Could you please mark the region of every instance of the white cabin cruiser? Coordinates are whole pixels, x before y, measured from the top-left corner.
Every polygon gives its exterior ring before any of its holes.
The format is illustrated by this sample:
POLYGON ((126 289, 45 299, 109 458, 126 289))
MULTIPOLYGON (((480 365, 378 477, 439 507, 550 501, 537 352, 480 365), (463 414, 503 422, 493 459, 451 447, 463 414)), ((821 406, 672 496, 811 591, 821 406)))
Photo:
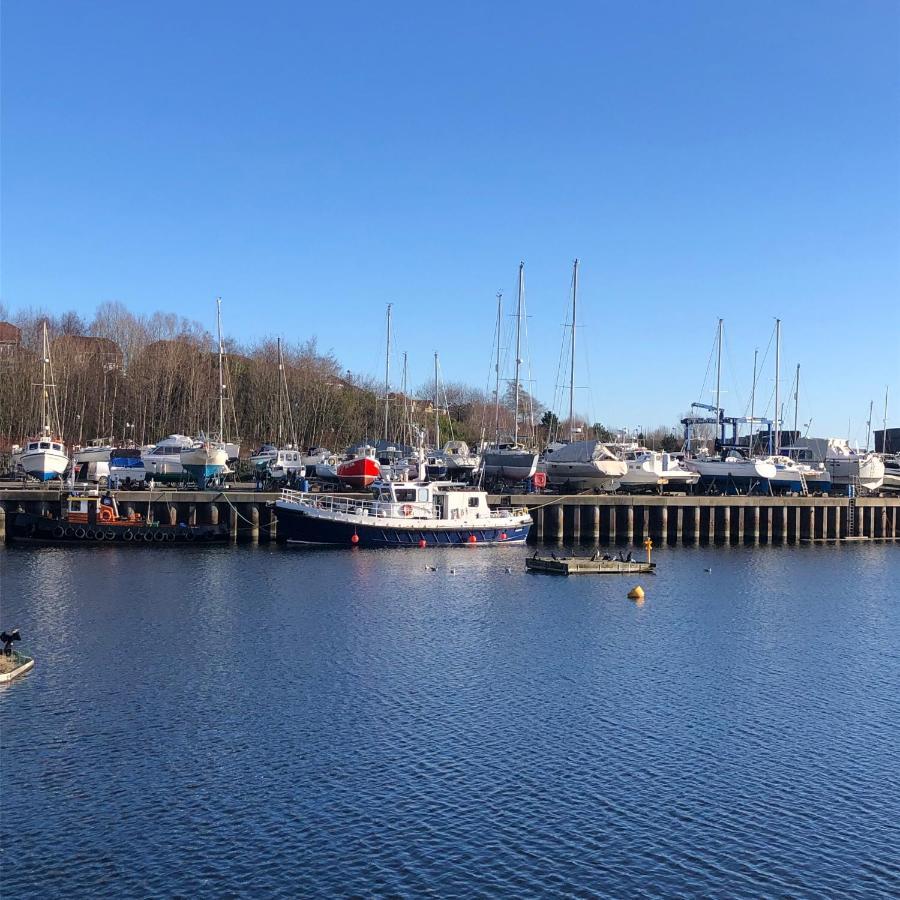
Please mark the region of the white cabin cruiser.
POLYGON ((88 445, 76 448, 73 455, 73 461, 75 464, 96 462, 109 462, 110 458, 110 452, 114 446, 104 438, 100 438, 90 441, 88 445))
POLYGON ((480 464, 480 456, 471 450, 466 442, 455 440, 445 442, 442 453, 447 466, 448 478, 461 477, 468 479, 472 477, 480 464))
POLYGON ((627 471, 620 481, 621 489, 625 491, 660 490, 689 490, 700 478, 699 474, 686 468, 678 457, 670 453, 651 450, 645 447, 633 447, 623 451, 622 458, 627 466, 627 471))
POLYGON ((766 460, 744 456, 738 449, 731 448, 719 457, 711 455, 705 450, 699 451, 696 456, 685 459, 685 466, 700 476, 698 485, 701 490, 717 490, 726 493, 743 493, 770 494, 770 481, 776 477, 776 465, 766 460))
POLYGON ((831 484, 836 488, 846 489, 849 484, 858 483, 860 488, 870 491, 878 490, 883 484, 885 473, 884 461, 875 452, 867 452, 851 448, 848 441, 840 438, 798 438, 793 446, 785 449, 791 457, 800 462, 816 466, 821 464, 830 476, 831 484))
POLYGON ((162 482, 176 482, 184 480, 185 472, 181 459, 182 451, 192 449, 199 445, 198 441, 188 436, 180 434, 171 434, 152 447, 142 453, 142 459, 147 478, 162 482))

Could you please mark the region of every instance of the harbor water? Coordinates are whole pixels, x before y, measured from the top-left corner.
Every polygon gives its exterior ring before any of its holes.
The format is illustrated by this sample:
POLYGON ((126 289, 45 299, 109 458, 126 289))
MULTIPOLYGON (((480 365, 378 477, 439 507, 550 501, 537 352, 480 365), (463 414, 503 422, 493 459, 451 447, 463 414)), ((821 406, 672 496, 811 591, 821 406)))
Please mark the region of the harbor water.
POLYGON ((445 896, 880 896, 900 891, 900 552, 888 544, 795 547, 673 548, 654 552, 657 575, 560 577, 525 573, 523 548, 386 551, 221 547, 162 552, 154 548, 0 548, 3 627, 18 626, 37 667, 0 691, 4 899, 46 897, 441 895, 445 896), (647 594, 641 605, 625 598, 637 582, 647 594))

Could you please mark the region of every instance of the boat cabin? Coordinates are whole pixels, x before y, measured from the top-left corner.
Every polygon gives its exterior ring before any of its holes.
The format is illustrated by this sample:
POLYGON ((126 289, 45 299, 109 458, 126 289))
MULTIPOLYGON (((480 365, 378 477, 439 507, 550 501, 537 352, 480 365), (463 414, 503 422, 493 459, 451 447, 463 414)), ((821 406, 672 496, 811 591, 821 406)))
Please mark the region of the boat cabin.
POLYGON ((491 512, 487 502, 487 494, 483 491, 475 491, 451 482, 427 482, 401 483, 377 482, 372 488, 379 514, 388 516, 437 518, 444 520, 469 520, 473 518, 490 518, 491 512))
POLYGON ((41 440, 29 441, 25 451, 48 450, 52 450, 64 453, 62 444, 53 439, 43 439, 41 440))
MULTIPOLYGON (((115 497, 108 493, 101 496, 97 491, 71 493, 66 500, 64 512, 64 519, 73 524, 107 524, 120 523, 125 521, 120 515, 119 510, 115 497)), ((137 514, 132 514, 126 521, 139 521, 141 517, 137 514)))

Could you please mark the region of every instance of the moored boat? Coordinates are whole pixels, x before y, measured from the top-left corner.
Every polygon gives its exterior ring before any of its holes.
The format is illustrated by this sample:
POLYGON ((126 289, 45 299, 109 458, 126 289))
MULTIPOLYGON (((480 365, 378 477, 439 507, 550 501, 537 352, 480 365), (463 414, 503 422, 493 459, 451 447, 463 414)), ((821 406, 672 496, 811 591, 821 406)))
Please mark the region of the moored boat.
POLYGON ((397 483, 379 482, 373 486, 373 500, 366 500, 285 490, 275 504, 279 542, 371 547, 412 547, 484 544, 521 544, 527 539, 532 520, 527 509, 491 509, 487 503, 487 493, 457 483, 419 481, 397 483))

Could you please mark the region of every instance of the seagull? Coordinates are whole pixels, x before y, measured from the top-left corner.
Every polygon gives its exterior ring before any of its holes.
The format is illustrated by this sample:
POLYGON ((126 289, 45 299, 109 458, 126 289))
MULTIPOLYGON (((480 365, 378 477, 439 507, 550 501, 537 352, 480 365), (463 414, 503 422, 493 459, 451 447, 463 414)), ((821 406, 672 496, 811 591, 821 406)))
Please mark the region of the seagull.
POLYGON ((455 568, 451 568, 449 571, 450 574, 456 574, 456 570, 455 568))
POLYGON ((426 571, 434 572, 437 570, 435 566, 427 565, 426 563, 425 568, 426 571))
POLYGON ((712 571, 712 569, 710 568, 706 568, 703 570, 707 573, 711 573, 712 571))
POLYGON ((506 567, 506 573, 511 573, 512 571, 511 567, 506 567))

